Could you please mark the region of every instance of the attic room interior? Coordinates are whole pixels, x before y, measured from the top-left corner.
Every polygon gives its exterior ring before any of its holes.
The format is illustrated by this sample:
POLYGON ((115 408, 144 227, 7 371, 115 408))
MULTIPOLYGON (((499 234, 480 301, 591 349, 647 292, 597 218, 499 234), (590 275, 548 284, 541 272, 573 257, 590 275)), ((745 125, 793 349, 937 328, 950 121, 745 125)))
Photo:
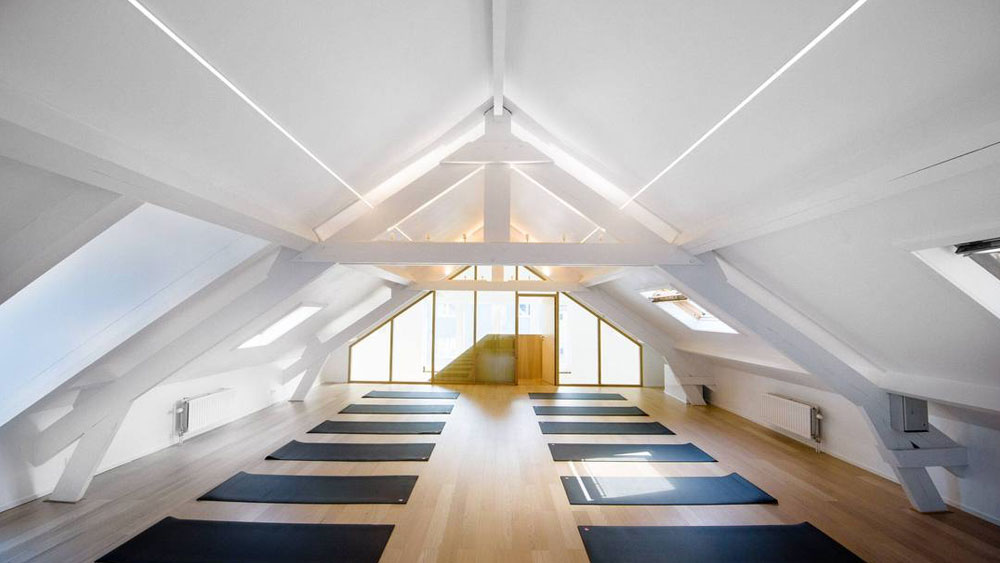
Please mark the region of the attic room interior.
POLYGON ((194 1, 142 0, 7 0, 0 2, 0 562, 585 562, 1000 561, 1000 3, 993 0, 660 0, 194 1))

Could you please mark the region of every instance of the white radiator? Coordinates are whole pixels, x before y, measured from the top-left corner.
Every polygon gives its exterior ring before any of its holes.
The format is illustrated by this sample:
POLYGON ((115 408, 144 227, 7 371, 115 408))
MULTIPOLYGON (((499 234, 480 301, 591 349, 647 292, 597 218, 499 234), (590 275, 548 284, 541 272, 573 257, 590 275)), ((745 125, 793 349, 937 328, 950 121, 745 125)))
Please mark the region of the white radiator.
POLYGON ((181 399, 177 404, 175 411, 175 429, 178 436, 182 437, 194 435, 213 428, 229 420, 231 416, 236 392, 232 389, 226 388, 207 393, 181 399))
POLYGON ((763 417, 765 421, 787 431, 805 438, 820 442, 820 423, 822 416, 818 407, 807 404, 774 394, 766 393, 763 397, 763 417))

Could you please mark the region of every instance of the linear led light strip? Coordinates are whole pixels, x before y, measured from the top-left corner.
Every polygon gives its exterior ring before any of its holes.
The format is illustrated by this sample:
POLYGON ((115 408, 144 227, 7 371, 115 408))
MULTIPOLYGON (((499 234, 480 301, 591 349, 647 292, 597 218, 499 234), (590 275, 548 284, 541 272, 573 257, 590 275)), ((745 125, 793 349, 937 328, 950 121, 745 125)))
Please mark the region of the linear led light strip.
POLYGON ((447 194, 464 183, 467 180, 484 169, 486 166, 480 166, 475 169, 429 200, 424 203, 416 209, 411 212, 395 224, 387 229, 387 231, 396 230, 409 240, 413 240, 400 230, 399 226, 415 215, 422 211, 447 194))
POLYGON ((370 208, 375 206, 368 201, 355 189, 321 160, 301 142, 296 138, 219 71, 137 0, 127 0, 130 4, 198 62, 263 118, 334 178, 352 192, 356 197, 370 208))
POLYGON ((537 187, 555 199, 564 206, 591 224, 595 227, 589 234, 580 241, 581 244, 587 241, 596 233, 605 231, 605 229, 569 203, 548 189, 542 184, 526 173, 517 167, 512 165, 511 168, 513 170, 537 187))
POLYGON ((763 91, 810 51, 828 35, 838 27, 868 1, 866 0, 858 0, 817 36, 783 65, 718 122, 653 178, 625 202, 619 209, 623 209, 643 193, 653 184, 672 169, 712 135, 763 91))

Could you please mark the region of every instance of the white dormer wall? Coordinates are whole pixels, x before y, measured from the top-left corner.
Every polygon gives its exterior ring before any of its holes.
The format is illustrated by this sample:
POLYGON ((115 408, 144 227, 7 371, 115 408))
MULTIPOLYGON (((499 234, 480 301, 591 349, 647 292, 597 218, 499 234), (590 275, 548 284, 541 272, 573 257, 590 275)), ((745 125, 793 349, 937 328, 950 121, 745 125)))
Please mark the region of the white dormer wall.
MULTIPOLYGON (((343 326, 368 311, 359 310, 358 303, 365 303, 365 296, 384 294, 385 281, 354 269, 334 266, 265 314, 264 327, 300 302, 320 303, 324 309, 296 328, 263 349, 239 350, 237 346, 261 327, 249 326, 225 339, 194 361, 135 400, 98 467, 98 473, 177 444, 179 440, 173 431, 173 409, 179 399, 230 388, 232 397, 226 418, 218 422, 225 424, 290 398, 302 375, 284 376, 281 369, 302 354, 309 339, 331 326, 343 326)), ((35 465, 30 461, 38 432, 71 411, 79 393, 74 387, 77 382, 72 379, 28 412, 22 414, 0 429, 0 511, 51 492, 76 446, 72 445, 45 462, 35 465)), ((378 301, 372 301, 364 305, 370 310, 378 305, 378 301)))

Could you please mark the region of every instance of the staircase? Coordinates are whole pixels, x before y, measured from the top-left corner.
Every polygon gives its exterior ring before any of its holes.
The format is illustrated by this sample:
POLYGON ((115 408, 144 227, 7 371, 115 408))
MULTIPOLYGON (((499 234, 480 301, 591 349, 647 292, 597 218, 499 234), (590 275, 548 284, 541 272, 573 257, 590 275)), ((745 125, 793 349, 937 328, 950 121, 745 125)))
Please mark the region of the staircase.
POLYGON ((435 382, 460 383, 470 383, 475 381, 475 364, 476 346, 468 348, 461 354, 434 375, 435 382))
POLYGON ((466 350, 443 368, 437 371, 434 377, 434 382, 451 383, 473 383, 479 381, 499 383, 514 383, 514 358, 515 336, 503 334, 489 334, 480 339, 476 344, 466 350))

